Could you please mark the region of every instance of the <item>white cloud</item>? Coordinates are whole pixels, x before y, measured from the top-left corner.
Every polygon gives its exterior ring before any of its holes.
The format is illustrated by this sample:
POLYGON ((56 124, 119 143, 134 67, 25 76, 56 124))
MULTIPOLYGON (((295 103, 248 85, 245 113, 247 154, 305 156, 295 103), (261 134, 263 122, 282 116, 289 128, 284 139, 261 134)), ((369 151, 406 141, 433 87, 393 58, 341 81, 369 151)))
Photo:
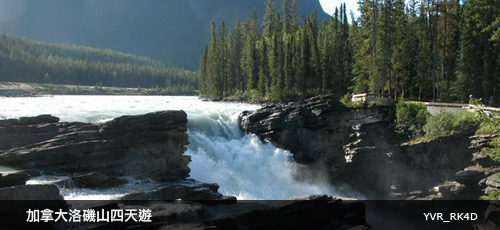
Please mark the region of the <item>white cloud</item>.
POLYGON ((324 11, 331 15, 335 12, 335 7, 339 8, 342 3, 346 3, 347 11, 348 15, 350 15, 351 10, 356 16, 360 15, 358 13, 357 7, 358 8, 357 4, 357 0, 319 0, 322 6, 324 11))

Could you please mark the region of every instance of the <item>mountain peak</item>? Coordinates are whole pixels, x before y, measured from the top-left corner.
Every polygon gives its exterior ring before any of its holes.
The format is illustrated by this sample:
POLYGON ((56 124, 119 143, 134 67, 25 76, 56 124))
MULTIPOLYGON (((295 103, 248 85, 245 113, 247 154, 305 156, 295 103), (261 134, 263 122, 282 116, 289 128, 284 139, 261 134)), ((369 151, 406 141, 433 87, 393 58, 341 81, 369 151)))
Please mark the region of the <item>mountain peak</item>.
MULTIPOLYGON (((89 1, 44 0, 38 1, 0 1, 0 31, 39 40, 57 43, 75 44, 95 47, 108 48, 169 61, 188 67, 196 68, 200 52, 209 39, 209 24, 211 20, 224 21, 230 26, 238 19, 243 20, 250 16, 254 8, 258 10, 261 16, 264 12, 264 6, 265 0, 209 0, 188 0, 184 1, 172 0, 152 0, 130 1, 119 0, 89 1)), ((299 15, 309 15, 316 7, 320 13, 321 5, 318 0, 298 0, 298 7, 299 15)), ((327 14, 319 13, 320 20, 327 18, 327 14)))

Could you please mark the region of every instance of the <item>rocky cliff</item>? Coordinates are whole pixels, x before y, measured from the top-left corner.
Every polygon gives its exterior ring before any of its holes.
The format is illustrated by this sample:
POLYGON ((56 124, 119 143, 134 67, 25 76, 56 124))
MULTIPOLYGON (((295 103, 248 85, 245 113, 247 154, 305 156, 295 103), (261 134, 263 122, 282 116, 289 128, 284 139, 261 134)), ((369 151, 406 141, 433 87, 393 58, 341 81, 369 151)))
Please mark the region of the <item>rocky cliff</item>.
POLYGON ((329 95, 327 96, 321 96, 309 99, 303 104, 298 104, 292 103, 288 105, 280 106, 268 106, 253 112, 244 112, 240 115, 239 124, 240 128, 244 131, 257 134, 261 139, 271 142, 280 147, 291 151, 295 160, 299 163, 314 165, 318 167, 324 167, 330 172, 330 176, 334 179, 343 173, 349 160, 344 153, 344 146, 350 142, 351 134, 354 134, 353 127, 357 125, 387 120, 388 109, 384 108, 378 108, 359 110, 352 110, 342 105, 336 97, 329 95))
POLYGON ((12 125, 5 125, 0 128, 0 164, 26 169, 32 169, 43 170, 47 173, 77 173, 81 174, 97 172, 111 176, 147 176, 160 181, 168 181, 187 178, 190 171, 188 164, 190 160, 190 156, 184 156, 185 146, 188 142, 187 129, 187 115, 182 111, 166 111, 137 116, 123 116, 100 125, 83 123, 74 123, 58 122, 58 118, 46 115, 33 118, 22 118, 10 121, 12 125))
MULTIPOLYGON (((13 167, 30 173, 35 176, 42 172, 47 175, 68 175, 71 179, 71 184, 78 187, 89 188, 115 187, 126 183, 126 177, 145 178, 160 182, 168 182, 158 190, 177 191, 173 193, 163 193, 163 197, 157 194, 155 199, 218 199, 223 197, 217 191, 218 185, 200 183, 193 180, 186 180, 190 172, 188 165, 191 157, 184 155, 188 143, 187 126, 187 114, 182 111, 163 111, 136 116, 123 116, 102 124, 96 124, 72 122, 59 122, 59 118, 48 115, 43 115, 36 117, 26 117, 0 121, 0 165, 13 167)), ((149 194, 136 194, 125 199, 147 199, 149 194)))
POLYGON ((165 228, 194 229, 273 229, 285 227, 289 229, 371 229, 365 219, 365 206, 362 202, 352 201, 344 201, 325 196, 298 197, 288 201, 248 202, 238 202, 234 199, 225 197, 218 193, 218 185, 202 183, 187 178, 190 171, 188 165, 190 158, 183 155, 187 142, 186 114, 181 111, 165 111, 136 116, 123 116, 102 124, 71 123, 59 122, 59 118, 48 115, 0 121, 0 165, 24 169, 25 173, 17 173, 0 176, 0 200, 7 200, 0 207, 0 221, 8 228, 17 229, 17 227, 43 229, 161 229, 165 228), (42 169, 45 174, 62 174, 71 176, 73 185, 89 188, 119 186, 121 176, 147 177, 163 182, 160 187, 148 191, 129 194, 121 198, 128 201, 113 201, 102 203, 79 201, 65 202, 54 185, 25 185, 30 178, 27 172, 36 176, 42 169), (82 209, 88 208, 98 210, 135 208, 152 210, 151 223, 91 223, 71 224, 61 221, 57 223, 26 223, 26 210, 35 208, 41 210, 46 208, 67 210, 75 207, 82 209), (177 200, 175 199, 195 200, 199 202, 182 201, 170 202, 144 200, 177 200), (18 200, 37 200, 30 202, 22 202, 18 200), (39 200, 51 200, 43 203, 39 200))
POLYGON ((338 99, 330 95, 311 98, 302 104, 292 104, 281 106, 268 106, 254 112, 245 112, 240 115, 239 125, 241 129, 247 132, 254 133, 264 140, 269 141, 284 149, 290 150, 297 162, 310 166, 313 170, 317 171, 322 169, 326 171, 333 185, 344 185, 337 188, 346 187, 344 192, 352 194, 352 190, 357 191, 367 198, 380 199, 392 198, 399 199, 411 199, 415 194, 424 197, 430 195, 435 186, 446 181, 453 181, 456 173, 465 168, 474 164, 471 160, 477 148, 470 148, 473 131, 440 138, 434 140, 415 143, 402 143, 399 137, 394 133, 390 119, 390 107, 376 107, 360 109, 350 109, 341 104, 338 99))

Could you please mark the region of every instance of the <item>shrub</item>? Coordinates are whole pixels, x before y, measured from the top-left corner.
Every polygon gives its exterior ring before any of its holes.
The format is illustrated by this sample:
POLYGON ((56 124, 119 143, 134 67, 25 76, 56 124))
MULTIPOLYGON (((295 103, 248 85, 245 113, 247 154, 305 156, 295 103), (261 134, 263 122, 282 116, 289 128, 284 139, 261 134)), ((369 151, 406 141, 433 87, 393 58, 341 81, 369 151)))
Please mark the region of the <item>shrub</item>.
POLYGON ((396 132, 411 138, 423 137, 424 133, 423 128, 426 123, 429 116, 430 115, 425 105, 421 103, 409 102, 403 102, 405 101, 400 99, 396 107, 396 115, 395 124, 396 132))
POLYGON ((475 129, 479 126, 479 122, 476 117, 475 113, 466 112, 462 113, 453 113, 445 111, 442 111, 429 117, 427 124, 424 127, 425 135, 431 137, 437 137, 463 132, 469 130, 475 129))
POLYGON ((341 103, 345 105, 346 107, 351 108, 360 109, 358 108, 363 108, 365 107, 365 103, 361 101, 355 102, 352 101, 349 93, 340 98, 341 103))
POLYGON ((465 113, 460 113, 455 115, 455 119, 453 124, 454 132, 462 132, 470 130, 477 129, 481 123, 475 113, 471 112, 463 112, 465 113))
POLYGON ((488 192, 487 195, 483 196, 480 197, 481 200, 500 200, 500 191, 490 191, 492 192, 488 192))
POLYGON ((258 90, 254 89, 253 89, 248 92, 246 92, 246 98, 252 103, 258 103, 263 101, 264 100, 258 90))
POLYGON ((493 139, 489 144, 490 147, 483 148, 481 151, 481 152, 486 154, 490 156, 492 160, 499 162, 500 160, 500 137, 497 137, 493 139))
POLYGON ((482 111, 478 111, 478 118, 481 122, 480 126, 476 132, 476 134, 500 134, 500 114, 496 113, 494 113, 487 115, 482 111))
POLYGON ((443 136, 448 134, 452 132, 453 128, 454 118, 454 114, 450 112, 444 111, 442 111, 438 113, 430 116, 428 122, 424 127, 424 131, 426 134, 426 136, 435 137, 443 136))

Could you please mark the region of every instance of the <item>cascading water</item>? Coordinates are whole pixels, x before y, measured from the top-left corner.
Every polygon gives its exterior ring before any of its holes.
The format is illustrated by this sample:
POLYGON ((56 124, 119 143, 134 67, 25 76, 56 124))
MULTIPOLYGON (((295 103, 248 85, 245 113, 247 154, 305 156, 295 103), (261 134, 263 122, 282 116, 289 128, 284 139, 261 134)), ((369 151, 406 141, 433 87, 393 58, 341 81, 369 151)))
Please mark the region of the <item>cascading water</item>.
POLYGON ((203 182, 217 182, 221 187, 220 192, 228 195, 232 195, 242 199, 281 199, 296 195, 326 193, 333 193, 326 185, 315 185, 304 182, 298 183, 293 177, 296 165, 293 161, 289 152, 277 148, 270 143, 262 143, 257 136, 250 134, 244 134, 238 129, 237 122, 239 112, 210 111, 206 114, 193 115, 188 123, 190 143, 187 154, 192 156, 192 161, 190 165, 192 177, 203 182))
MULTIPOLYGON (((186 154, 192 156, 192 161, 189 166, 191 170, 191 177, 202 182, 215 183, 219 184, 221 193, 238 197, 238 199, 282 199, 292 196, 307 194, 328 194, 333 195, 334 191, 325 183, 317 183, 299 182, 294 179, 297 165, 292 159, 289 152, 275 147, 270 143, 263 143, 256 135, 242 133, 237 126, 237 118, 242 111, 259 109, 257 105, 216 102, 204 102, 194 97, 161 97, 129 96, 55 96, 53 97, 21 98, 0 98, 0 119, 49 114, 60 117, 62 121, 101 122, 123 115, 136 115, 161 110, 184 110, 188 115, 188 132, 190 143, 186 154)), ((129 184, 117 188, 102 190, 76 189, 65 183, 62 192, 66 199, 112 199, 128 193, 155 188, 160 183, 139 181, 131 179, 129 184)), ((57 179, 45 176, 31 180, 30 184, 43 183, 56 183, 57 179)), ((65 178, 59 177, 60 181, 65 178)))

